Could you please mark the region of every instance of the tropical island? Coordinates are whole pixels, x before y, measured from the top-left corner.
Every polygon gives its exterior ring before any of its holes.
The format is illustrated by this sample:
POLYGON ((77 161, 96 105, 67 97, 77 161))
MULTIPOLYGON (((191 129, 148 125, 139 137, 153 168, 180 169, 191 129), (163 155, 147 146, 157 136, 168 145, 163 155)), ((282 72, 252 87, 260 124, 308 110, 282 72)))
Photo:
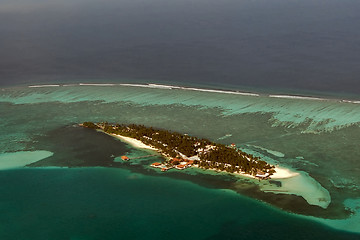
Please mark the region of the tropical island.
MULTIPOLYGON (((130 138, 139 141, 160 153, 165 158, 162 163, 157 162, 150 165, 153 167, 160 168, 163 172, 173 168, 181 170, 191 167, 197 167, 205 169, 210 169, 232 173, 236 173, 262 179, 268 179, 271 175, 275 173, 275 166, 271 165, 257 157, 242 151, 232 144, 230 146, 213 142, 207 139, 194 137, 176 132, 133 124, 126 125, 122 124, 110 124, 106 122, 97 123, 89 122, 84 122, 81 126, 102 131, 108 134, 124 138, 130 138)), ((128 160, 127 156, 123 156, 122 160, 128 160)))

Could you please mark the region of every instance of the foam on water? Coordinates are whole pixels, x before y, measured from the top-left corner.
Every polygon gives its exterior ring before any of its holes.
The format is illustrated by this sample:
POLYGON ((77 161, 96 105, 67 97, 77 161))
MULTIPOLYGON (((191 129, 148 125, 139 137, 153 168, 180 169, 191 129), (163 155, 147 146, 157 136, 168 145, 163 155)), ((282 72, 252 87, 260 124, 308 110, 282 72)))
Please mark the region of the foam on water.
POLYGON ((273 115, 272 124, 276 126, 294 127, 304 125, 304 133, 314 133, 324 131, 330 131, 355 124, 360 123, 360 106, 357 104, 351 104, 343 101, 324 99, 320 102, 318 98, 298 97, 299 96, 282 98, 278 97, 260 96, 257 94, 217 90, 182 87, 174 86, 151 84, 82 84, 79 86, 72 86, 52 88, 21 88, 7 89, 0 94, 0 101, 11 102, 17 104, 49 102, 55 101, 64 102, 98 101, 111 102, 130 102, 142 105, 163 105, 180 104, 188 106, 197 106, 213 108, 221 108, 224 115, 242 114, 251 113, 269 113, 273 115))
POLYGON ((48 84, 46 85, 32 85, 28 87, 31 88, 35 88, 50 87, 59 87, 62 85, 54 84, 48 84))
POLYGON ((230 91, 211 89, 196 88, 188 87, 183 87, 171 85, 153 84, 118 84, 121 86, 129 86, 136 87, 151 88, 166 89, 170 90, 173 89, 177 89, 186 90, 203 92, 216 93, 231 94, 249 96, 260 96, 259 94, 253 93, 244 92, 234 91, 230 91))
POLYGON ((43 151, 40 150, 36 151, 22 151, 18 152, 4 153, 0 154, 0 170, 5 170, 17 168, 24 167, 29 164, 33 163, 51 156, 53 155, 53 153, 48 151, 43 151))
POLYGON ((279 98, 292 99, 309 100, 314 100, 325 101, 330 99, 328 99, 312 97, 299 96, 291 95, 269 95, 269 97, 274 98, 279 98))
POLYGON ((346 100, 342 100, 342 102, 347 103, 360 104, 360 101, 354 101, 346 100))
MULTIPOLYGON (((80 83, 79 86, 115 86, 119 84, 109 84, 111 83, 107 84, 109 83, 100 84, 96 84, 98 83, 94 84, 96 83, 80 83)), ((69 86, 68 84, 67 86, 69 86)))

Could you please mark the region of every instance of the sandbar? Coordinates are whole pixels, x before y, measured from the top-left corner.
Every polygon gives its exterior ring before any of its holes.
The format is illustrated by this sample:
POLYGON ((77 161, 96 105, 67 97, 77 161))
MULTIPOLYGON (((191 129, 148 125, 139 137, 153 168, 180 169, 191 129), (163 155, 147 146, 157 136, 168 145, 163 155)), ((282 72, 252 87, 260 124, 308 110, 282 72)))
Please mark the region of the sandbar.
POLYGON ((294 171, 292 171, 289 169, 277 166, 275 166, 275 171, 276 171, 272 176, 271 174, 271 179, 284 179, 294 177, 299 175, 299 173, 294 171))

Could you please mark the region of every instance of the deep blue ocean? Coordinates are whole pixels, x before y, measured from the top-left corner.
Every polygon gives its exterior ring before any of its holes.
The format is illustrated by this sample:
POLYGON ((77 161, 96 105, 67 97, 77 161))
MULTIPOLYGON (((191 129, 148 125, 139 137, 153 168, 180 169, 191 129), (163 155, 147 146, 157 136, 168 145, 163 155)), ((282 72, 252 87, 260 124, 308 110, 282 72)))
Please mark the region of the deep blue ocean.
POLYGON ((360 2, 355 0, 289 0, 227 0, 223 1, 157 0, 107 0, 99 2, 90 0, 1 0, 0 8, 0 240, 62 239, 77 240, 129 239, 332 239, 360 240, 360 127, 360 41, 360 2), (102 121, 143 124, 206 138, 225 144, 234 143, 243 150, 276 164, 301 172, 304 181, 283 181, 284 185, 303 191, 290 194, 266 193, 266 187, 274 188, 276 184, 266 182, 260 187, 252 181, 226 174, 193 170, 160 172, 149 167, 152 162, 161 161, 159 156, 127 162, 118 161, 120 155, 139 156, 150 154, 145 150, 137 149, 110 136, 78 127, 83 121, 102 121), (238 92, 212 91, 207 89, 227 90, 251 93, 243 95, 238 92), (165 84, 170 86, 146 85, 150 83, 165 84), (324 209, 323 201, 330 201, 324 209), (313 97, 297 98, 292 95, 313 97))
POLYGON ((176 0, 172 1, 158 0, 145 1, 137 0, 108 0, 100 2, 88 0, 65 1, 25 0, 2 0, 0 4, 0 56, 0 85, 12 85, 57 82, 99 81, 116 82, 127 80, 134 82, 154 82, 227 86, 232 89, 259 88, 265 91, 282 92, 314 91, 329 92, 336 94, 359 94, 360 32, 360 3, 356 0, 287 0, 228 0, 219 2, 214 0, 176 0))

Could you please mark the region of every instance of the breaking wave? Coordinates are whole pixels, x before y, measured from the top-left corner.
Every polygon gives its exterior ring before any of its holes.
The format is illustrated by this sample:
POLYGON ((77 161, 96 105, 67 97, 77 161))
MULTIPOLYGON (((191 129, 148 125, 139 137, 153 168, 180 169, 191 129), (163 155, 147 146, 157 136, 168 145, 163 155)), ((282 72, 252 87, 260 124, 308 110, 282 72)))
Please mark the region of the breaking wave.
POLYGON ((48 84, 46 85, 31 85, 27 87, 31 88, 35 88, 50 87, 59 87, 62 85, 54 84, 48 84))
POLYGON ((269 95, 269 97, 274 98, 279 98, 292 99, 309 100, 317 100, 321 101, 330 100, 330 99, 314 97, 303 96, 291 95, 269 95))

